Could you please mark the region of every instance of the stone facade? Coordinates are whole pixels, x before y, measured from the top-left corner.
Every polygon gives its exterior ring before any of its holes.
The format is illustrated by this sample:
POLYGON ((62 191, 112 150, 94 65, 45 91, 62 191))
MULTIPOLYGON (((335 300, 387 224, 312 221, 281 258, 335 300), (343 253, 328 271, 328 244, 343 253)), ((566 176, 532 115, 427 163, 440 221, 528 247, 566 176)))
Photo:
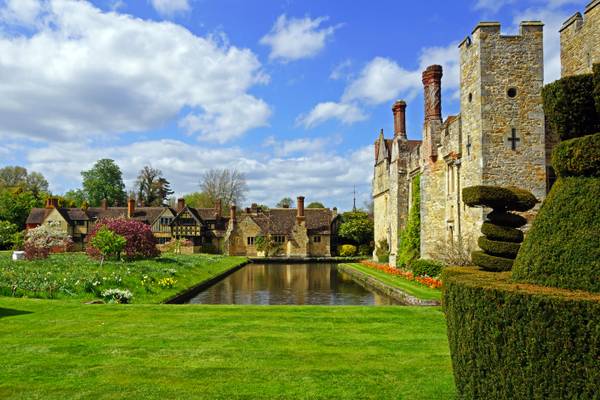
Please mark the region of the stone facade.
POLYGON ((398 114, 394 105, 395 132, 393 139, 385 139, 382 132, 375 143, 375 164, 373 186, 375 213, 375 240, 387 239, 390 245, 390 265, 396 264, 399 234, 407 221, 412 177, 420 174, 421 196, 421 257, 435 259, 446 246, 459 245, 474 248, 486 210, 466 208, 462 202, 461 195, 462 188, 475 185, 511 185, 528 189, 541 200, 546 196, 546 137, 541 92, 543 84, 543 24, 539 22, 522 22, 519 36, 505 36, 500 33, 500 23, 479 23, 471 35, 460 44, 461 79, 460 94, 461 114, 442 119, 441 85, 443 73, 441 66, 430 66, 423 73, 425 116, 422 132, 423 142, 407 140, 405 131, 398 131, 397 126, 405 127, 405 122, 398 123, 398 114))
POLYGON ((587 5, 583 16, 578 12, 575 14, 564 23, 560 31, 561 51, 561 73, 562 77, 588 73, 592 73, 592 67, 594 63, 600 63, 600 0, 594 0, 587 5))

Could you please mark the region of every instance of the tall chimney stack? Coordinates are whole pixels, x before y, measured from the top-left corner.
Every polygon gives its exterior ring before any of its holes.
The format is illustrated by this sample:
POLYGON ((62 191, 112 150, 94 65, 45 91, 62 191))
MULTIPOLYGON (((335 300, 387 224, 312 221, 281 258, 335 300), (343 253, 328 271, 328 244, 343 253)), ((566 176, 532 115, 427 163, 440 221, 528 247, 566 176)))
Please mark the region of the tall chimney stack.
POLYGON ((128 211, 127 215, 130 220, 134 215, 135 213, 135 203, 136 203, 135 199, 131 198, 129 199, 128 200, 128 211))
POLYGON ((183 198, 179 198, 177 202, 177 212, 181 212, 185 207, 185 199, 183 198))
POLYGON ((298 196, 297 199, 297 219, 299 223, 304 221, 305 219, 305 215, 304 202, 305 198, 302 196, 298 196))
POLYGON ((237 221, 237 217, 236 215, 237 209, 236 205, 232 204, 230 207, 230 224, 235 225, 235 224, 237 221))
POLYGON ((425 111, 425 121, 442 121, 441 104, 441 81, 443 74, 442 67, 439 65, 431 65, 422 73, 422 80, 424 87, 425 111))
POLYGON ((402 138, 407 140, 406 127, 406 120, 405 111, 407 106, 406 102, 402 100, 397 100, 394 104, 392 108, 394 119, 394 136, 402 138))

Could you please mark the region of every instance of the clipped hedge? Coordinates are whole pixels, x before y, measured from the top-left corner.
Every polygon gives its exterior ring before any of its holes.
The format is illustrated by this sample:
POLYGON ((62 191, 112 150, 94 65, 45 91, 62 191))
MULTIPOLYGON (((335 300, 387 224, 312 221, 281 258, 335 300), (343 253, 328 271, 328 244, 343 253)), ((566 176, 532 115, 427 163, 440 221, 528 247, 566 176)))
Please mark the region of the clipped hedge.
POLYGON ((444 267, 443 263, 434 260, 424 259, 420 259, 412 262, 410 266, 412 271, 415 276, 423 276, 436 277, 440 275, 444 267))
POLYGON ((458 399, 597 399, 600 392, 600 295, 512 283, 510 279, 510 273, 488 273, 469 268, 446 268, 443 273, 443 306, 446 317, 449 342, 458 399))
POLYGON ((562 78, 545 86, 542 92, 547 123, 551 131, 557 133, 562 140, 564 140, 591 134, 600 130, 600 116, 596 106, 596 102, 592 94, 596 83, 593 74, 585 74, 562 78))
POLYGON ((478 246, 488 254, 500 257, 504 257, 514 259, 519 251, 520 245, 519 243, 501 241, 491 240, 484 236, 480 236, 478 240, 478 246))
POLYGON ((594 134, 561 142, 553 151, 552 156, 552 164, 558 176, 591 176, 600 177, 600 133, 594 134))
POLYGON ((524 217, 513 213, 495 212, 493 211, 487 215, 487 217, 491 223, 497 225, 505 227, 518 228, 523 226, 527 224, 527 219, 524 217))
POLYGON ((507 187, 479 185, 463 188, 462 195, 464 203, 470 207, 488 207, 497 210, 527 211, 534 207, 538 200, 528 191, 514 187, 507 187))
POLYGON ((597 112, 600 119, 600 63, 593 65, 593 71, 594 79, 593 77, 594 87, 594 98, 597 112))
POLYGON ((504 226, 485 221, 482 225, 481 231, 488 239, 507 242, 520 243, 523 241, 524 235, 522 231, 518 229, 504 226))
POLYGON ((515 262, 513 273, 514 280, 571 289, 579 289, 600 292, 600 178, 590 177, 564 177, 557 180, 544 202, 523 243, 515 262))
POLYGON ((471 254, 472 262, 487 271, 494 272, 500 272, 509 271, 513 267, 514 259, 506 258, 487 254, 482 251, 473 251, 471 254))

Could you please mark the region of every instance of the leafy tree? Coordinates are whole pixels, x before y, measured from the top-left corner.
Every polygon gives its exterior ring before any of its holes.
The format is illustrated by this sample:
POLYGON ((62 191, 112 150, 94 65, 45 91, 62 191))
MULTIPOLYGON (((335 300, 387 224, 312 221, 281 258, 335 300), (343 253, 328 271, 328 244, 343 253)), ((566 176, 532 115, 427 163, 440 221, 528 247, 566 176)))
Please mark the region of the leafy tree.
POLYGON ((23 191, 28 191, 37 197, 44 193, 48 193, 48 183, 44 176, 41 173, 35 172, 28 173, 26 168, 18 166, 8 166, 0 169, 0 187, 11 189, 19 189, 23 191))
POLYGON ((144 205, 151 206, 162 206, 166 202, 168 197, 174 193, 170 188, 170 183, 162 175, 162 171, 146 165, 139 173, 136 182, 137 197, 144 205))
POLYGON ((205 193, 214 205, 219 198, 224 205, 239 204, 245 199, 245 194, 247 190, 246 180, 244 174, 234 169, 211 169, 204 174, 200 185, 201 191, 205 193))
POLYGON ((325 208, 325 206, 320 202, 312 202, 306 207, 309 208, 325 208))
POLYGON ((357 211, 355 212, 347 212, 342 215, 342 222, 339 227, 338 234, 341 237, 353 243, 358 245, 371 243, 373 241, 374 233, 374 225, 367 212, 357 211))
POLYGON ((0 185, 13 188, 17 187, 25 183, 27 178, 28 173, 26 168, 18 166, 8 166, 0 169, 0 185))
POLYGON ((19 230, 18 226, 8 221, 0 221, 0 250, 4 250, 9 249, 14 245, 14 241, 15 235, 19 230))
POLYGON ((16 225, 21 229, 25 227, 25 222, 32 208, 43 206, 43 201, 39 198, 35 197, 31 192, 23 191, 21 189, 13 190, 5 189, 0 191, 0 220, 8 221, 16 225))
POLYGON ((118 204, 125 204, 126 200, 125 186, 123 182, 121 170, 113 160, 109 159, 102 159, 97 161, 90 170, 81 172, 83 179, 83 190, 87 199, 92 206, 99 206, 102 200, 106 199, 109 206, 114 206, 118 204))
POLYGON ((112 231, 105 226, 104 226, 95 233, 94 237, 90 240, 90 244, 101 254, 101 261, 100 266, 102 267, 105 258, 113 256, 118 260, 127 242, 126 238, 112 231))
POLYGON ((216 205, 213 200, 207 193, 203 192, 195 192, 183 196, 187 205, 191 207, 198 208, 212 208, 216 205))
POLYGON ((257 251, 264 252, 266 258, 270 255, 276 254, 280 250, 280 246, 274 240, 272 236, 269 234, 265 236, 260 236, 256 237, 255 243, 257 251))
POLYGON ((276 207, 281 208, 291 208, 294 206, 294 202, 291 198, 287 197, 286 197, 282 199, 277 203, 276 207))
POLYGON ((48 193, 49 185, 47 181, 44 176, 40 173, 36 172, 31 172, 26 179, 25 186, 26 190, 30 191, 36 197, 43 193, 48 193))
MULTIPOLYGON (((87 198, 85 192, 81 189, 75 189, 67 191, 64 195, 63 198, 66 204, 70 207, 81 207, 87 202, 87 198)), ((59 203, 60 205, 60 200, 59 203)))

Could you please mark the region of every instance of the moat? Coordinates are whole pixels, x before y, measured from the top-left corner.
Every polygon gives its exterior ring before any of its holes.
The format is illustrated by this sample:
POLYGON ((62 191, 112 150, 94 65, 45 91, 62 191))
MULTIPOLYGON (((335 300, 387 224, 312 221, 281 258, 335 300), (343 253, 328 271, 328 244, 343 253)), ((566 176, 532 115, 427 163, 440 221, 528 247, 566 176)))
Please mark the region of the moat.
POLYGON ((252 263, 235 272, 192 298, 188 303, 195 304, 243 304, 266 305, 401 305, 397 301, 385 295, 368 290, 356 283, 349 275, 338 270, 335 264, 316 263, 312 264, 264 264, 252 263))

